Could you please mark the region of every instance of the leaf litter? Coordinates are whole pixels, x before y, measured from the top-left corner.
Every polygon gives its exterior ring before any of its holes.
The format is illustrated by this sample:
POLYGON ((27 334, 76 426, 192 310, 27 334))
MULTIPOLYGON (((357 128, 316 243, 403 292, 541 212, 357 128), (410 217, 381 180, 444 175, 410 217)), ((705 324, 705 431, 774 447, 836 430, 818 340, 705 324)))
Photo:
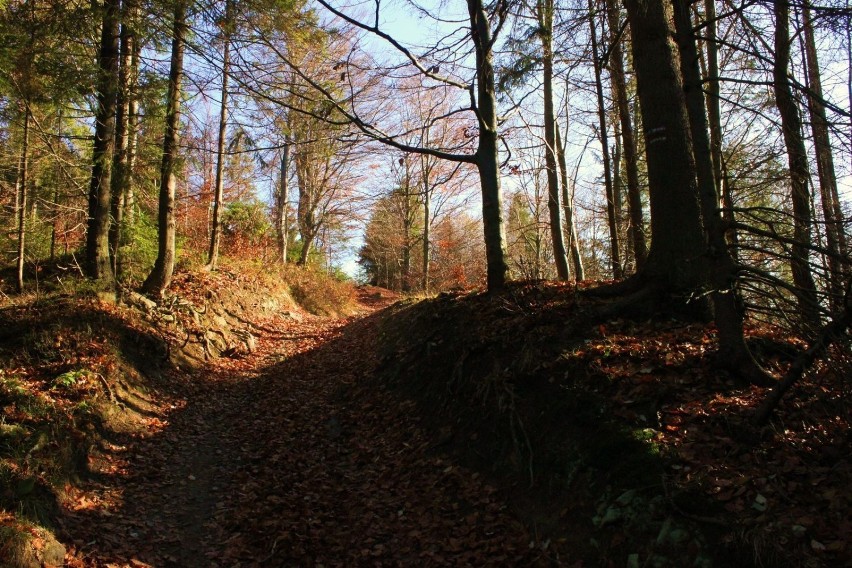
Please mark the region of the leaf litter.
POLYGON ((413 403, 402 404, 388 391, 365 390, 359 384, 375 365, 376 317, 369 313, 395 299, 362 290, 363 313, 357 317, 334 319, 305 316, 259 322, 256 350, 240 358, 219 358, 200 371, 173 377, 184 397, 166 404, 163 414, 151 417, 148 433, 133 436, 111 454, 101 479, 81 489, 75 505, 67 508, 60 520, 63 535, 71 544, 66 564, 81 567, 144 566, 341 566, 534 564, 537 557, 526 530, 482 476, 423 450, 433 444, 412 411, 413 403))
MULTIPOLYGON (((331 319, 288 313, 254 321, 257 343, 251 352, 211 360, 204 368, 173 371, 166 388, 148 393, 142 428, 115 435, 87 457, 91 477, 65 487, 56 531, 67 548, 67 567, 185 566, 621 565, 654 560, 654 550, 685 537, 667 518, 657 536, 640 548, 625 515, 638 506, 630 490, 603 501, 580 486, 572 470, 563 482, 571 490, 560 493, 494 475, 494 465, 458 457, 459 438, 468 454, 480 452, 489 432, 464 430, 462 418, 396 387, 402 379, 376 380, 375 370, 387 366, 387 320, 396 319, 407 337, 416 336, 418 321, 428 319, 445 332, 450 312, 465 303, 473 314, 460 328, 476 346, 460 355, 461 368, 508 356, 519 360, 524 381, 514 384, 517 405, 523 406, 523 391, 545 383, 548 393, 595 392, 608 402, 596 412, 614 417, 665 459, 661 483, 667 513, 714 530, 721 545, 746 549, 765 565, 840 566, 849 563, 852 532, 848 410, 844 410, 844 382, 828 364, 819 365, 784 403, 771 427, 756 430, 747 419, 766 393, 761 387, 743 387, 712 369, 713 327, 669 321, 632 322, 615 318, 583 327, 583 303, 562 286, 523 286, 501 299, 452 294, 422 304, 417 315, 373 313, 396 298, 373 289, 358 292, 364 311, 357 317, 331 319)), ((404 348, 392 353, 411 373, 453 353, 445 348, 452 340, 443 334, 422 337, 418 358, 408 360, 404 348)), ((23 385, 41 397, 63 399, 37 376, 23 385)), ((72 389, 91 389, 96 375, 75 375, 68 380, 72 389)), ((751 328, 748 336, 795 343, 767 328, 751 328)), ((80 361, 71 364, 108 371, 109 359, 80 361)), ((490 419, 481 407, 468 406, 465 412, 490 419)), ((48 375, 67 372, 66 367, 55 367, 48 375)), ((30 369, 15 371, 29 380, 30 369)), ((549 427, 564 438, 557 422, 549 427)), ((513 375, 511 364, 500 375, 513 375)))

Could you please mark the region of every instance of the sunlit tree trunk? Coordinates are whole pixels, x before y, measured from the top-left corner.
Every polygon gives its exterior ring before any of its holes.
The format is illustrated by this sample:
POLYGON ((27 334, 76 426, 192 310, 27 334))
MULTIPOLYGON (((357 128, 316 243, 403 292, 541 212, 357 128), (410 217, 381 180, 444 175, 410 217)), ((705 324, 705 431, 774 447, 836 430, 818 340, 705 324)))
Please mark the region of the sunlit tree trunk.
MULTIPOLYGON (((423 189, 423 213, 424 217, 423 221, 422 250, 422 265, 421 288, 424 293, 428 293, 429 288, 430 268, 430 241, 431 237, 430 233, 431 213, 431 191, 430 184, 431 168, 429 157, 425 155, 421 155, 421 166, 423 189)), ((427 124, 423 129, 422 139, 425 144, 429 136, 429 127, 427 124)))
POLYGON ((108 0, 103 7, 102 29, 98 62, 97 99, 98 103, 96 117, 92 172, 88 200, 88 215, 86 249, 86 271, 92 279, 109 280, 113 277, 110 259, 109 234, 110 222, 111 180, 115 147, 116 104, 119 57, 119 22, 120 0, 108 0))
MULTIPOLYGON (((55 261, 57 239, 59 231, 60 217, 58 214, 54 213, 53 219, 51 225, 51 236, 49 254, 50 261, 55 261)), ((57 181, 54 186, 53 199, 53 203, 55 210, 59 210, 60 200, 59 181, 60 177, 58 172, 61 170, 58 159, 56 165, 56 177, 57 181)), ((63 115, 61 107, 57 110, 57 118, 56 137, 58 141, 62 141, 62 117, 63 115)))
POLYGON ((570 253, 571 262, 574 270, 574 280, 581 281, 585 279, 584 269, 577 236, 576 224, 574 218, 573 197, 569 191, 569 178, 565 154, 565 150, 557 121, 555 125, 555 133, 557 149, 557 157, 560 169, 560 177, 563 209, 565 222, 565 234, 568 240, 567 248, 570 253))
POLYGON ((30 119, 31 114, 29 102, 25 100, 24 107, 24 119, 21 148, 16 179, 17 233, 18 240, 17 247, 17 277, 16 288, 19 293, 23 292, 24 282, 25 249, 26 231, 26 213, 28 198, 29 139, 30 119))
POLYGON ((128 187, 130 181, 129 156, 129 134, 131 99, 131 79, 133 72, 133 54, 136 37, 135 4, 126 0, 121 13, 120 48, 115 135, 115 151, 113 159, 113 172, 111 180, 111 208, 112 220, 109 236, 113 273, 118 276, 120 263, 120 251, 128 187))
MULTIPOLYGON (((134 40, 131 47, 131 58, 130 67, 127 126, 127 181, 124 190, 124 210, 122 216, 124 228, 133 228, 135 221, 135 199, 133 182, 137 156, 138 136, 139 96, 138 98, 139 63, 141 48, 141 43, 138 34, 134 34, 134 40)), ((134 6, 132 20, 138 23, 138 6, 134 6)))
POLYGON ((166 120, 161 167, 158 218, 158 255, 153 269, 143 284, 143 290, 148 294, 162 296, 171 282, 174 270, 176 229, 175 222, 175 198, 177 185, 176 168, 179 146, 181 84, 183 76, 183 62, 187 29, 186 20, 186 4, 181 0, 175 5, 166 115, 166 120))
POLYGON ((592 52, 597 100, 597 108, 602 158, 604 170, 604 178, 607 203, 607 215, 610 238, 610 254, 612 277, 619 280, 623 276, 621 260, 615 197, 612 177, 606 119, 606 110, 603 90, 602 73, 602 63, 600 59, 597 31, 595 22, 596 14, 592 0, 588 0, 588 8, 592 48, 592 52))
POLYGON ((288 230, 287 203, 289 191, 288 184, 289 160, 289 144, 285 142, 282 149, 279 190, 276 195, 275 212, 276 230, 278 242, 278 256, 283 264, 287 264, 288 260, 288 230))
POLYGON ((225 16, 222 24, 223 34, 223 59, 219 126, 217 142, 217 158, 210 241, 206 269, 215 270, 217 266, 221 236, 221 223, 222 205, 224 194, 224 167, 228 112, 228 89, 230 69, 230 41, 233 23, 232 10, 232 0, 225 0, 225 16))
POLYGON ((820 319, 816 288, 808 260, 808 246, 811 240, 812 220, 810 205, 808 158, 802 134, 802 125, 798 107, 793 96, 788 75, 788 66, 791 55, 790 51, 789 22, 789 5, 785 2, 773 3, 776 20, 776 26, 774 42, 775 56, 773 71, 773 83, 776 105, 780 114, 782 130, 788 157, 794 225, 794 237, 797 244, 791 246, 791 268, 800 314, 804 323, 814 329, 818 328, 820 319))
POLYGON ((408 160, 403 158, 405 170, 401 189, 403 202, 402 207, 403 232, 402 263, 401 269, 402 273, 401 291, 406 292, 410 292, 411 288, 411 279, 412 261, 411 257, 412 247, 412 232, 415 210, 412 204, 411 179, 408 160))

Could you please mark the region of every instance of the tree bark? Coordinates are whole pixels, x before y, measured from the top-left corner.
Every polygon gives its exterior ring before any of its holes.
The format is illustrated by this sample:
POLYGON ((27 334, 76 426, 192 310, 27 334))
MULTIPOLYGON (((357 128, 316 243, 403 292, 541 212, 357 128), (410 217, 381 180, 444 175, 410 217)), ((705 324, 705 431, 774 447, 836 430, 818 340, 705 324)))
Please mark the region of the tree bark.
POLYGON ((803 4, 803 22, 806 62, 809 91, 808 96, 808 108, 810 116, 819 182, 821 202, 825 225, 826 243, 830 253, 827 259, 829 270, 830 304, 835 311, 842 301, 844 274, 841 260, 848 250, 842 224, 843 216, 840 206, 837 182, 829 133, 829 125, 824 104, 822 102, 823 95, 820 71, 809 2, 803 4))
POLYGON ((573 197, 569 192, 569 179, 564 146, 557 121, 555 125, 555 133, 557 149, 557 157, 559 162, 562 199, 562 203, 565 221, 565 233, 568 238, 568 246, 574 271, 574 277, 575 281, 581 281, 585 279, 584 269, 577 236, 577 232, 574 218, 573 197))
POLYGON ((676 48, 671 39, 670 16, 664 0, 626 0, 638 94, 645 134, 651 216, 651 246, 646 263, 638 274, 639 280, 654 291, 656 296, 665 303, 668 310, 704 317, 708 315, 708 304, 700 294, 706 275, 704 253, 706 249, 689 127, 676 48))
MULTIPOLYGON (((59 230, 60 218, 58 214, 54 213, 53 219, 51 225, 51 236, 49 253, 49 257, 51 262, 55 260, 57 238, 59 230)), ((59 209, 60 199, 59 183, 61 167, 59 165, 59 160, 56 160, 56 178, 57 182, 54 186, 53 197, 52 203, 55 211, 59 209)), ((61 106, 57 111, 57 117, 56 138, 61 146, 62 134, 62 125, 63 115, 61 106)))
POLYGON ((403 194, 402 192, 403 204, 402 210, 403 230, 404 238, 402 252, 402 277, 401 288, 402 292, 410 292, 411 288, 411 279, 412 259, 411 259, 413 219, 415 211, 411 201, 411 180, 408 161, 404 159, 405 165, 405 172, 402 186, 403 194))
POLYGON ((555 264, 559 280, 569 280, 569 271, 565 245, 563 239, 563 230, 559 194, 559 184, 557 167, 555 126, 556 120, 553 101, 553 60, 552 41, 553 13, 554 9, 553 0, 538 0, 537 7, 537 15, 539 23, 539 35, 542 46, 543 80, 544 117, 545 161, 547 173, 549 222, 555 264))
POLYGON ((127 189, 130 182, 129 155, 129 122, 131 102, 131 83, 135 37, 135 5, 125 0, 121 14, 120 51, 116 112, 115 141, 115 153, 113 159, 113 172, 111 180, 111 209, 112 221, 109 234, 110 248, 112 255, 112 271, 118 277, 120 265, 120 254, 127 189))
POLYGON ((276 198, 276 212, 275 216, 276 222, 276 231, 278 240, 279 256, 283 264, 287 264, 288 260, 288 232, 287 205, 288 195, 289 147, 289 143, 285 142, 282 149, 279 192, 276 198))
POLYGON ((171 282, 174 269, 176 228, 175 224, 176 166, 179 142, 181 84, 183 76, 183 62, 187 29, 186 18, 187 7, 183 0, 179 0, 175 5, 166 115, 166 120, 161 167, 158 216, 158 255, 153 269, 143 284, 143 290, 150 295, 162 296, 171 282))
POLYGON ((715 179, 712 145, 708 130, 708 123, 697 49, 688 0, 674 0, 674 19, 678 42, 686 105, 688 114, 703 220, 708 242, 707 253, 709 264, 708 282, 713 290, 711 294, 719 343, 718 361, 724 366, 754 383, 766 385, 769 377, 759 366, 752 356, 745 342, 743 327, 743 314, 739 307, 740 299, 736 284, 737 269, 726 243, 724 226, 722 222, 715 179))
MULTIPOLYGON (((614 39, 609 59, 613 88, 612 95, 618 110, 627 190, 627 198, 630 222, 630 235, 636 270, 640 270, 647 256, 647 244, 644 232, 644 225, 638 167, 638 158, 632 119, 629 106, 624 65, 624 55, 620 41, 614 39)), ((619 5, 613 0, 607 0, 607 12, 610 31, 620 29, 619 17, 620 13, 619 5)))
POLYGON ((103 7, 102 29, 98 61, 97 98, 98 102, 93 153, 93 165, 88 198, 88 215, 86 249, 86 269, 88 276, 94 279, 107 281, 113 278, 110 256, 109 238, 112 164, 115 147, 116 104, 119 55, 119 20, 120 0, 107 0, 103 7))
POLYGON ((225 0, 225 16, 222 24, 223 32, 223 59, 221 93, 220 118, 217 142, 217 158, 210 241, 207 262, 205 268, 209 270, 216 270, 218 259, 221 236, 221 223, 222 205, 224 194, 224 170, 225 148, 227 133, 228 105, 228 88, 230 69, 230 41, 233 23, 232 10, 233 0, 225 0))
POLYGON ((17 260, 16 264, 17 274, 16 289, 18 293, 23 292, 24 286, 25 247, 26 231, 26 213, 28 198, 27 184, 28 186, 29 148, 30 108, 29 101, 24 101, 24 120, 20 155, 19 160, 16 184, 17 224, 17 260))
POLYGON ((710 132, 710 144, 712 155, 714 177, 716 182, 716 191, 721 197, 723 189, 723 174, 722 153, 723 135, 721 125, 720 94, 716 17, 715 0, 704 0, 706 22, 705 31, 706 37, 705 46, 707 65, 707 75, 704 81, 704 86, 706 93, 707 115, 710 132))
POLYGON ((773 70, 773 84, 776 103, 781 119, 782 132, 788 156, 794 224, 794 237, 799 244, 791 246, 791 266, 800 316, 803 324, 814 330, 818 329, 820 324, 819 305, 814 281, 808 259, 808 251, 805 245, 810 243, 812 219, 810 205, 808 158, 802 134, 802 126, 798 108, 792 92, 788 76, 788 63, 790 59, 789 14, 789 4, 783 1, 773 3, 776 18, 775 43, 775 58, 773 70))
POLYGON ((593 0, 588 0, 588 8, 592 48, 592 52, 597 100, 597 108, 599 128, 599 139, 601 144, 602 158, 604 173, 605 190, 607 202, 607 215, 610 238, 610 256, 612 275, 615 280, 623 277, 623 273, 621 261, 615 196, 612 177, 606 119, 606 110, 603 91, 602 74, 602 63, 600 59, 598 40, 595 22, 596 17, 593 0))
MULTIPOLYGON (((429 288, 430 268, 430 250, 431 196, 430 180, 431 170, 431 166, 429 162, 429 157, 425 155, 421 155, 421 167, 423 187, 423 214, 424 212, 422 243, 422 265, 421 288, 424 294, 428 292, 429 288)), ((423 128, 422 136, 424 145, 429 138, 429 127, 427 123, 423 128)))
POLYGON ((494 70, 492 49, 493 40, 491 27, 483 0, 467 0, 471 33, 476 53, 476 84, 477 100, 476 111, 479 129, 478 145, 475 160, 481 182, 484 237, 486 253, 487 275, 487 286, 489 291, 498 291, 505 287, 508 268, 506 261, 506 245, 498 154, 498 141, 494 70))
MULTIPOLYGON (((131 46, 130 74, 128 83, 127 132, 127 159, 126 184, 124 190, 124 194, 122 219, 124 228, 132 228, 135 223, 135 199, 133 183, 137 155, 138 137, 138 106, 139 102, 138 93, 139 61, 141 50, 141 44, 138 34, 134 33, 134 40, 131 46)), ((134 4, 131 18, 134 23, 138 22, 139 11, 138 6, 134 4)))
POLYGON ((300 253, 300 256, 297 262, 297 266, 306 266, 309 256, 312 245, 316 235, 309 231, 305 231, 301 233, 302 243, 302 249, 300 253))

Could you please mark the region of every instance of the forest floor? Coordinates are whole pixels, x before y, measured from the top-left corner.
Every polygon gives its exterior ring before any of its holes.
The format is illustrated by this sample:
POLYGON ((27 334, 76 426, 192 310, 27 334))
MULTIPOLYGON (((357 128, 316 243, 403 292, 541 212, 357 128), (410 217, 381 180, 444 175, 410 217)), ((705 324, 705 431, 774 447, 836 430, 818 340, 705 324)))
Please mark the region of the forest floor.
POLYGON ((219 358, 202 370, 185 374, 175 395, 149 418, 149 432, 129 435, 110 444, 112 451, 99 456, 100 479, 73 490, 72 505, 58 520, 60 538, 69 543, 68 566, 178 566, 183 567, 252 566, 459 565, 530 565, 535 559, 526 530, 493 495, 495 490, 479 475, 423 451, 432 443, 417 426, 417 419, 381 391, 365 393, 358 384, 376 365, 377 318, 371 313, 396 299, 376 289, 359 289, 360 314, 335 320, 302 314, 283 320, 256 322, 256 349, 240 358, 219 358))
MULTIPOLYGON (((64 565, 74 568, 292 566, 849 566, 852 513, 848 379, 824 363, 797 388, 769 428, 750 427, 747 417, 765 396, 765 389, 740 385, 713 369, 713 327, 668 320, 640 322, 595 318, 595 302, 562 285, 517 284, 500 296, 457 293, 415 302, 376 288, 357 288, 355 315, 320 317, 278 305, 248 307, 262 292, 231 296, 197 275, 179 278, 184 305, 183 311, 152 326, 124 307, 65 299, 0 311, 0 357, 8 368, 0 373, 0 482, 0 533, 23 516, 51 527, 64 548, 64 565), (196 328, 212 321, 211 288, 230 322, 244 322, 254 338, 250 349, 227 349, 206 361, 181 359, 196 328), (94 419, 86 397, 94 394, 123 410, 102 424, 94 419), (68 444, 86 472, 70 475, 50 463, 68 444), (124 351, 124 363, 114 363, 115 351, 124 351)), ((776 373, 785 367, 785 347, 795 347, 795 339, 771 337, 771 330, 749 329, 750 338, 776 373)), ((20 566, 49 566, 50 537, 28 524, 33 561, 20 566)), ((211 341, 198 335, 195 352, 211 341)))

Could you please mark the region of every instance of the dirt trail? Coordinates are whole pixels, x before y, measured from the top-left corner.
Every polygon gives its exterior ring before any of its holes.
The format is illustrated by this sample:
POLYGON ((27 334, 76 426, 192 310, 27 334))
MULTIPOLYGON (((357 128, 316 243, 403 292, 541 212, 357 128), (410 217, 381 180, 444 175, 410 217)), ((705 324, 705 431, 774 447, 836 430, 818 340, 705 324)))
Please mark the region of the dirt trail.
POLYGON ((376 310, 388 302, 362 291, 362 316, 336 320, 309 317, 265 324, 255 352, 240 360, 223 359, 196 377, 185 396, 150 437, 115 441, 113 473, 93 482, 80 497, 93 505, 66 514, 61 523, 61 539, 71 546, 69 566, 164 567, 271 566, 522 565, 553 563, 540 548, 530 549, 530 535, 505 509, 494 489, 475 473, 461 468, 435 450, 439 443, 420 428, 412 404, 382 390, 370 376, 375 364, 376 310))

